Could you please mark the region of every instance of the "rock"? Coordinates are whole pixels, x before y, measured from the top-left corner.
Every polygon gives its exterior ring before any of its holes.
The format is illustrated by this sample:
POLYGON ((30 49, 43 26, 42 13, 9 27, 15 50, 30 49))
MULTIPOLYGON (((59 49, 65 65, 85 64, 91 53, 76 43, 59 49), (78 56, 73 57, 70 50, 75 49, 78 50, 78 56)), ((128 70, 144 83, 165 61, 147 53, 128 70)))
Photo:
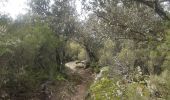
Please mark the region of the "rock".
POLYGON ((102 69, 101 67, 99 74, 96 75, 95 80, 96 81, 100 79, 105 75, 107 75, 105 74, 109 71, 109 67, 103 67, 102 69))

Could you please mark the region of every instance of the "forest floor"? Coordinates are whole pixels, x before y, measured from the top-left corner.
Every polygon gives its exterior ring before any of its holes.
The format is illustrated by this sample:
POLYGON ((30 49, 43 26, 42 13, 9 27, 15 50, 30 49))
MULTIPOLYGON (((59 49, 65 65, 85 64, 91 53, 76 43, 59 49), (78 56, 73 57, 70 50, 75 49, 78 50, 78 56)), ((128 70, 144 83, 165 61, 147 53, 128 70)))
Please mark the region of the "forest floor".
POLYGON ((85 66, 85 65, 81 63, 77 63, 77 61, 71 61, 73 62, 69 62, 65 64, 66 68, 66 71, 68 78, 69 81, 65 82, 59 84, 59 87, 61 84, 61 88, 59 89, 58 87, 57 91, 61 91, 54 95, 51 100, 60 100, 58 99, 67 100, 84 100, 88 97, 89 93, 88 91, 91 83, 92 83, 94 79, 94 75, 92 71, 92 69, 83 67, 85 66))

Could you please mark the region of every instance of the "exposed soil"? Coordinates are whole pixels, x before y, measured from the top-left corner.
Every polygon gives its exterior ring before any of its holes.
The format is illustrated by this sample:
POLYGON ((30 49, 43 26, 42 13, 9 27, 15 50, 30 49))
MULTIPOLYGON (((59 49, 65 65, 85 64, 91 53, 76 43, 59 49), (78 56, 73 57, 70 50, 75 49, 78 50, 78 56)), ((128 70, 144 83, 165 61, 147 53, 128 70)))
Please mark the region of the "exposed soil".
POLYGON ((66 72, 68 76, 68 80, 70 81, 64 81, 64 82, 57 85, 58 88, 54 90, 56 90, 57 91, 53 93, 51 99, 49 100, 85 100, 86 98, 89 94, 88 90, 90 85, 93 81, 94 77, 94 73, 93 75, 91 68, 85 69, 83 64, 81 63, 76 63, 76 61, 73 61, 71 62, 66 63, 66 72))

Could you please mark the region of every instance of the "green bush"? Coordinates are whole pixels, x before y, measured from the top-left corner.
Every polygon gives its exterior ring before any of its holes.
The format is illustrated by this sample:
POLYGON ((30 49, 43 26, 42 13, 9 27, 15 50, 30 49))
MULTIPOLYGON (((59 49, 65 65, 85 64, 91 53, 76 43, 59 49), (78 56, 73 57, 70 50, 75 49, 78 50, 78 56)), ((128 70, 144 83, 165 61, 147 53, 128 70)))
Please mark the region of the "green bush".
POLYGON ((134 65, 136 58, 135 52, 130 49, 126 48, 123 48, 120 53, 117 54, 117 57, 119 61, 123 66, 125 68, 127 69, 125 70, 132 71, 133 71, 134 67, 134 65))
POLYGON ((80 44, 74 41, 72 41, 70 40, 67 44, 66 50, 67 48, 66 53, 67 57, 71 59, 69 60, 85 60, 86 58, 86 53, 84 49, 82 48, 80 44))
POLYGON ((114 54, 113 56, 114 52, 114 48, 115 46, 113 41, 108 39, 108 41, 107 39, 104 43, 104 47, 100 49, 102 50, 99 51, 100 56, 99 59, 99 64, 102 66, 108 65, 112 65, 113 63, 113 58, 114 54))
POLYGON ((103 78, 92 85, 90 89, 91 91, 91 99, 94 100, 120 100, 120 97, 116 96, 117 95, 117 91, 116 91, 118 88, 115 83, 111 80, 105 77, 103 78))
POLYGON ((0 90, 2 90, 11 95, 15 95, 20 93, 24 93, 35 92, 41 89, 41 85, 47 81, 57 81, 63 79, 62 75, 59 71, 60 66, 57 62, 58 58, 59 59, 57 54, 56 49, 59 48, 62 43, 62 38, 58 39, 51 30, 48 26, 49 25, 36 21, 38 22, 33 25, 28 23, 20 26, 17 22, 13 24, 13 27, 11 24, 11 29, 14 27, 18 26, 17 29, 12 30, 14 31, 8 31, 10 32, 5 35, 5 40, 0 40, 0 52, 1 50, 0 57, 1 57, 6 60, 5 63, 0 65, 1 69, 0 70, 0 90))

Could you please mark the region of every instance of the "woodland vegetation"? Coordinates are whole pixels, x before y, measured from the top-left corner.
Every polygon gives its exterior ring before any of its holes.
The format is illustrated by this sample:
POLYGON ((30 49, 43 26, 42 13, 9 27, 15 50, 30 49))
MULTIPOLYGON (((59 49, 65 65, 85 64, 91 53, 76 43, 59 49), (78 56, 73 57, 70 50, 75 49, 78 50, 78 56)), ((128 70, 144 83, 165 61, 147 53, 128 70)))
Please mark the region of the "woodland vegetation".
MULTIPOLYGON (((72 100, 71 97, 74 93, 80 91, 74 91, 74 85, 83 79, 77 75, 70 75, 65 66, 66 63, 72 61, 77 61, 77 63, 83 63, 85 66, 83 70, 89 69, 93 73, 94 77, 93 81, 88 86, 86 97, 80 99, 83 100, 163 100, 170 100, 170 17, 170 0, 82 0, 82 15, 78 15, 76 8, 76 0, 54 0, 51 5, 52 0, 29 0, 28 3, 29 9, 27 13, 19 16, 14 20, 8 15, 0 14, 0 100, 72 100), (61 90, 68 90, 67 92, 61 93, 61 90), (85 15, 85 20, 81 17, 85 15)), ((2 0, 0 3, 7 2, 2 0)), ((91 75, 87 75, 88 78, 91 75)), ((77 99, 72 99, 74 100, 81 100, 77 99)))

